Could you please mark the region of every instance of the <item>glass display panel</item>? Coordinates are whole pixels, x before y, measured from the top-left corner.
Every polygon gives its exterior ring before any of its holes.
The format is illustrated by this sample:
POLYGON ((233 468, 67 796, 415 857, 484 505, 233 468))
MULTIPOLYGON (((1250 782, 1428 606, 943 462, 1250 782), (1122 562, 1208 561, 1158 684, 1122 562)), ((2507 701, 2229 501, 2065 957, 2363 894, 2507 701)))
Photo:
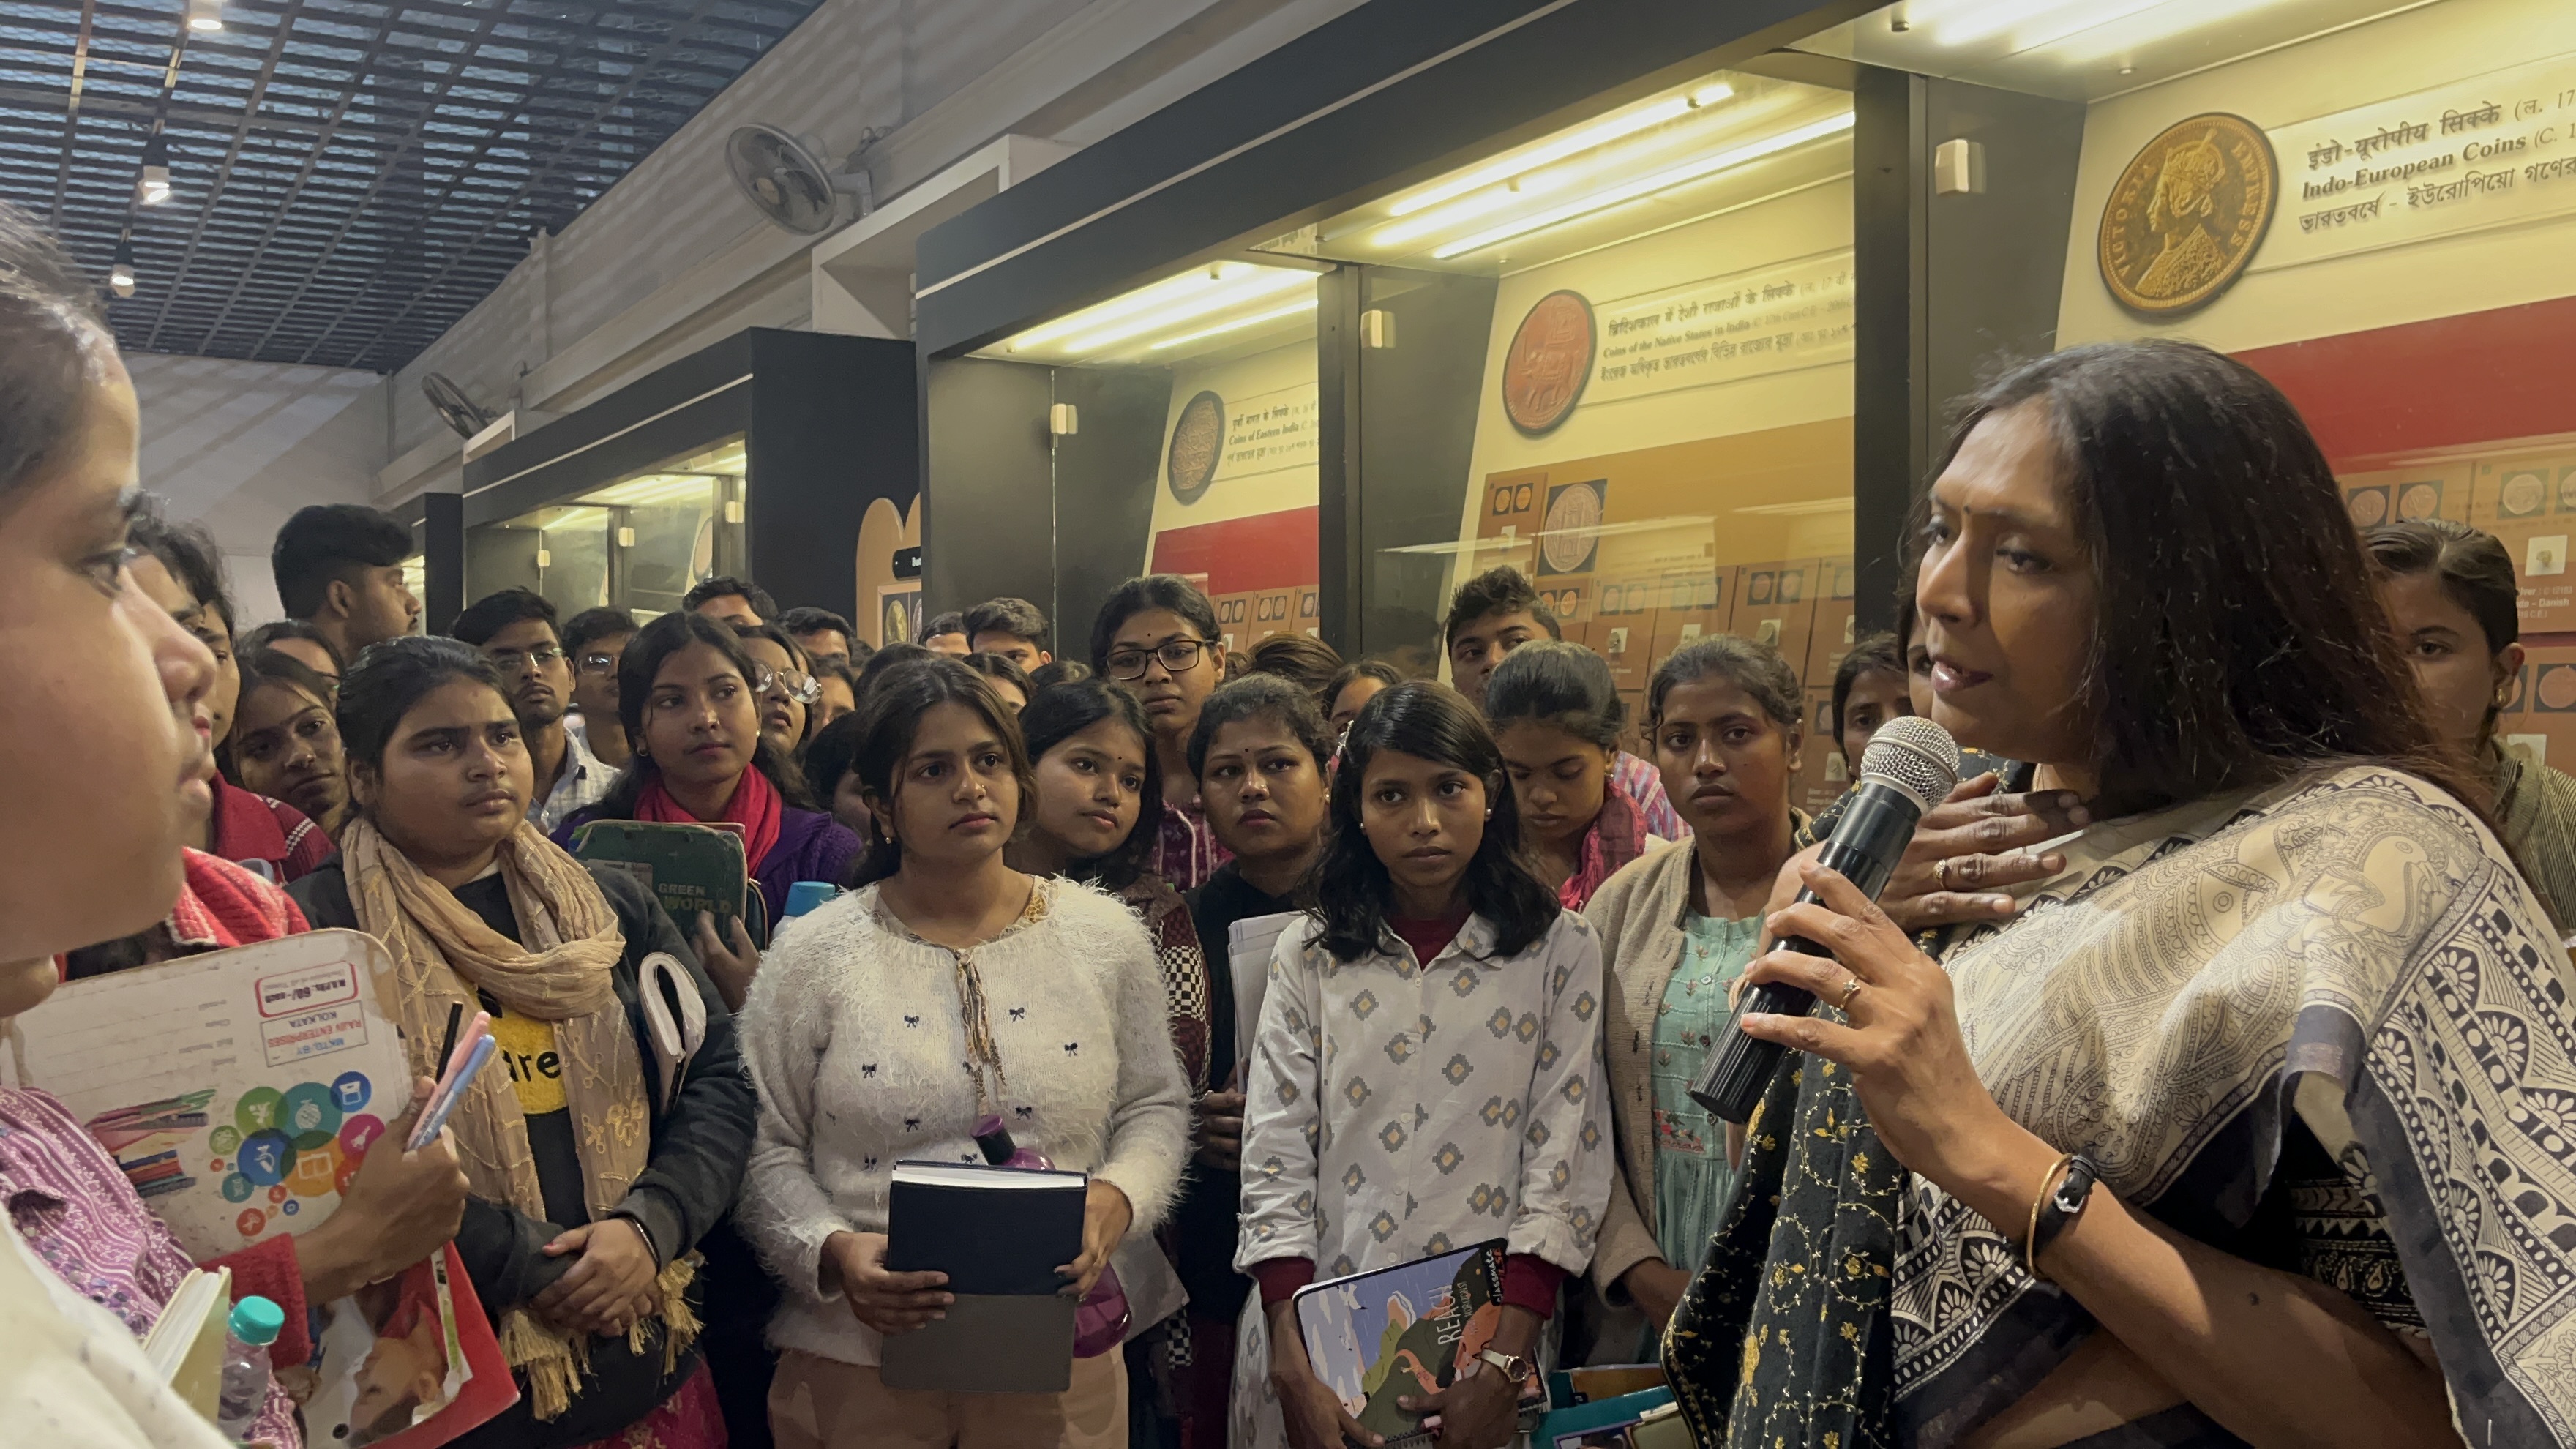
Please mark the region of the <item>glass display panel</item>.
MULTIPOLYGON (((1729 631, 1776 646, 1818 704, 1852 638, 1852 98, 1845 91, 1720 71, 1615 106, 1270 244, 1360 265, 1362 324, 1360 433, 1362 566, 1357 652, 1446 677, 1441 624, 1456 586, 1477 572, 1507 563, 1527 574, 1567 637, 1603 655, 1636 721, 1653 667, 1689 639, 1729 631)), ((1818 806, 1843 788, 1841 762, 1818 740, 1798 803, 1818 806)))
POLYGON ((740 573, 746 553, 747 464, 744 440, 738 436, 676 458, 577 497, 467 531, 468 594, 473 599, 510 586, 531 589, 547 597, 563 617, 606 604, 625 609, 640 622, 676 608, 693 585, 717 574, 740 573))
POLYGON ((982 359, 1048 366, 1057 419, 1052 458, 1059 637, 1078 640, 1106 591, 1140 571, 1187 575, 1209 592, 1228 648, 1243 649, 1271 634, 1318 626, 1316 264, 1227 259, 1151 282, 1105 302, 1034 327, 974 355, 982 359))
MULTIPOLYGON (((403 587, 410 590, 413 598, 425 601, 429 598, 429 555, 417 553, 402 561, 403 587)), ((429 611, 425 609, 411 619, 411 631, 416 634, 429 633, 429 611)))

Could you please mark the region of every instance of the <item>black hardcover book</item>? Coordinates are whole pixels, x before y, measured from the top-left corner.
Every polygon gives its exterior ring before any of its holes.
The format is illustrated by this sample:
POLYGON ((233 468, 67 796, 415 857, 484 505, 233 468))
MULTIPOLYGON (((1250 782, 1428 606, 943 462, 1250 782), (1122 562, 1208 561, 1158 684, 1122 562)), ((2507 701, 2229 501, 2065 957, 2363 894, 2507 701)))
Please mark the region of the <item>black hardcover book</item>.
POLYGON ((1069 1387, 1076 1304, 1055 1269, 1080 1257, 1088 1179, 1082 1173, 1004 1168, 979 1164, 902 1161, 892 1170, 886 1267, 893 1272, 941 1271, 956 1298, 945 1318, 884 1340, 880 1373, 887 1387, 954 1392, 1061 1392, 1069 1387))

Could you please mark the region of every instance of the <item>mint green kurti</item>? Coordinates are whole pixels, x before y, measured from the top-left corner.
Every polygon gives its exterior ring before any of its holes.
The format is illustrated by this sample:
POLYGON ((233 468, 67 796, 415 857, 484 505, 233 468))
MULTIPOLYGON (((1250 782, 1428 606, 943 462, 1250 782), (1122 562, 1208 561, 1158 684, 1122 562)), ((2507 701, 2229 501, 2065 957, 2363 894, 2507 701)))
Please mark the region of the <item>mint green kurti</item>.
POLYGON ((1727 988, 1748 967, 1760 933, 1760 916, 1731 920, 1693 914, 1688 916, 1681 962, 1667 986, 1655 1020, 1652 1074, 1656 1147, 1654 1173, 1657 1246, 1666 1261, 1688 1273, 1697 1273, 1736 1176, 1727 1159, 1725 1125, 1690 1098, 1686 1089, 1731 1016, 1727 988))

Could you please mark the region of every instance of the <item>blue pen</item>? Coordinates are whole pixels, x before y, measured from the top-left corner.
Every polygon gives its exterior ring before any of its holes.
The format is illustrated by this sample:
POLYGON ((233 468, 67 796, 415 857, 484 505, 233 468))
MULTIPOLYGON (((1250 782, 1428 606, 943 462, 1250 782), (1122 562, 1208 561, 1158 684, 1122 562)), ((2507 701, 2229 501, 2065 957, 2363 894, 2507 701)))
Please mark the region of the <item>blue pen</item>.
POLYGON ((487 1035, 474 1044, 450 1091, 427 1108, 405 1150, 416 1151, 434 1139, 461 1102, 465 1092, 493 1055, 496 1044, 493 1038, 487 1035))

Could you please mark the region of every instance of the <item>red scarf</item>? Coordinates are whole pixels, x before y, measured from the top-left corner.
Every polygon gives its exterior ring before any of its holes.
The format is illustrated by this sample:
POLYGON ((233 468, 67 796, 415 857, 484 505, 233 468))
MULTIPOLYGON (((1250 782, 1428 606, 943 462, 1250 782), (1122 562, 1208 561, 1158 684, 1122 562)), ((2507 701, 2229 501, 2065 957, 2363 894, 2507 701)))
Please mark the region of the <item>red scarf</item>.
POLYGON ((310 930, 306 920, 284 891, 228 860, 191 850, 183 850, 185 881, 169 922, 173 939, 182 944, 226 948, 276 939, 310 930))
POLYGON ((713 822, 701 821, 670 797, 659 777, 646 786, 638 800, 634 817, 640 821, 656 823, 733 823, 744 827, 747 869, 756 875, 779 840, 782 821, 782 801, 775 787, 758 768, 746 770, 724 812, 713 822))

